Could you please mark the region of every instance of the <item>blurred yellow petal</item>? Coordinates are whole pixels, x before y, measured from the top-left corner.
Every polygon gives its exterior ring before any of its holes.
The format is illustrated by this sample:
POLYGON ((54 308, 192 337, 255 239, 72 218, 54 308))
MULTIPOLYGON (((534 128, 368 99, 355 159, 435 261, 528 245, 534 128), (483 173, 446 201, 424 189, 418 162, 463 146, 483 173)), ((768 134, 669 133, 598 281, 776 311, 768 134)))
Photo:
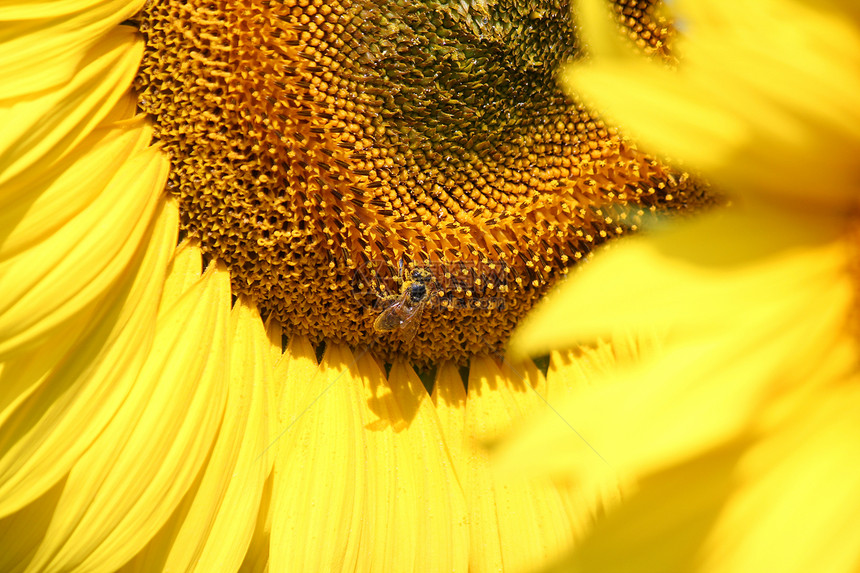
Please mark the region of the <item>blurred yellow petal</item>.
POLYGON ((799 402, 796 410, 786 413, 783 423, 750 447, 739 462, 734 478, 740 489, 719 515, 711 539, 706 545, 703 571, 734 571, 741 572, 777 571, 800 573, 814 570, 829 573, 854 572, 860 567, 860 528, 856 527, 857 509, 860 505, 860 468, 852 462, 860 457, 860 419, 857 415, 860 403, 860 379, 855 377, 823 392, 812 392, 799 402), (779 551, 761 551, 778 547, 779 551))
POLYGON ((655 327, 667 333, 662 350, 632 370, 611 373, 612 382, 578 393, 558 411, 576 425, 589 445, 553 428, 555 421, 548 417, 540 428, 520 437, 516 452, 509 453, 511 464, 541 443, 546 452, 556 452, 555 468, 584 474, 583 461, 591 446, 621 473, 644 473, 732 439, 754 423, 762 408, 784 392, 794 391, 821 377, 838 379, 857 365, 844 327, 855 297, 847 256, 851 252, 848 243, 832 240, 837 229, 821 229, 828 221, 804 224, 800 217, 753 216, 740 211, 724 214, 612 249, 580 273, 515 337, 523 352, 540 347, 535 341, 541 327, 575 307, 574 301, 589 300, 591 304, 576 311, 576 320, 564 321, 556 333, 556 343, 608 334, 619 329, 643 332, 655 327), (637 287, 637 298, 624 294, 615 279, 621 275, 637 287), (740 239, 760 234, 762 239, 743 243, 740 239))
MULTIPOLYGON (((644 478, 637 485, 639 489, 625 497, 624 502, 597 523, 590 533, 577 547, 576 552, 561 561, 553 571, 626 573, 632 570, 643 573, 698 571, 699 562, 698 549, 707 536, 720 509, 730 494, 732 485, 732 471, 742 451, 742 444, 731 444, 725 448, 705 453, 705 457, 672 467, 644 478)), ((734 535, 744 535, 742 526, 734 535)), ((735 571, 731 569, 719 569, 723 571, 735 571)))
POLYGON ((839 219, 810 219, 800 214, 748 209, 737 209, 718 213, 613 247, 582 267, 535 309, 534 313, 523 322, 511 341, 513 351, 518 354, 535 354, 556 346, 571 346, 622 330, 634 332, 671 332, 673 338, 707 337, 736 327, 739 314, 774 331, 790 325, 797 313, 806 313, 810 309, 849 308, 852 288, 851 278, 847 270, 848 244, 833 240, 843 229, 839 219), (572 320, 558 320, 558 316, 571 316, 572 320), (772 324, 777 319, 790 324, 772 324))
POLYGON ((617 479, 615 475, 616 470, 589 441, 588 437, 581 433, 582 425, 578 415, 571 407, 580 396, 605 384, 616 371, 618 359, 612 346, 601 342, 594 347, 552 352, 547 375, 547 390, 544 397, 550 411, 533 419, 541 422, 536 428, 533 420, 519 428, 493 455, 494 469, 502 475, 549 476, 560 482, 570 481, 572 475, 578 487, 583 480, 597 479, 611 481, 617 479), (572 474, 573 467, 589 469, 572 474), (560 454, 576 452, 574 456, 560 454))
POLYGON ((814 394, 777 430, 758 439, 753 433, 702 454, 698 458, 660 470, 641 479, 635 492, 605 520, 599 523, 562 569, 568 571, 628 572, 633 562, 637 571, 729 571, 743 573, 760 571, 850 573, 860 565, 860 531, 856 526, 856 509, 860 504, 860 475, 855 464, 845 463, 860 455, 857 410, 860 400, 856 378, 848 384, 814 394))
POLYGON ((625 131, 642 142, 646 149, 656 149, 684 165, 695 165, 709 175, 725 163, 733 150, 742 146, 748 137, 746 127, 741 120, 730 113, 713 107, 698 99, 690 97, 691 88, 679 82, 676 73, 649 62, 625 62, 597 64, 568 69, 562 77, 563 84, 568 92, 577 94, 590 106, 608 110, 607 117, 625 126, 625 131))
MULTIPOLYGON (((859 397, 854 373, 858 363, 856 343, 841 330, 846 308, 836 308, 827 313, 792 312, 792 328, 765 329, 759 324, 745 325, 701 341, 676 341, 634 369, 598 373, 595 384, 579 386, 557 410, 564 421, 546 415, 500 448, 496 461, 505 472, 529 476, 549 476, 596 492, 603 488, 593 481, 601 469, 587 463, 599 457, 620 476, 626 494, 621 505, 611 505, 607 518, 599 520, 569 560, 562 561, 559 570, 592 571, 629 571, 633 562, 641 571, 853 571, 860 557, 859 544, 840 533, 850 529, 860 501, 855 494, 858 475, 843 470, 856 456, 858 447, 854 410, 859 397), (809 527, 821 534, 810 539, 809 527), (523 460, 538 459, 525 468, 523 460)), ((578 363, 572 375, 578 381, 581 369, 578 363)))
POLYGON ((569 432, 555 417, 547 416, 528 432, 523 432, 504 455, 505 463, 514 467, 537 450, 553 456, 525 473, 547 471, 556 476, 570 474, 587 479, 592 472, 588 463, 597 454, 622 475, 645 473, 694 455, 700 450, 719 446, 755 424, 757 413, 770 401, 809 382, 819 361, 829 360, 836 376, 850 369, 855 357, 844 349, 830 352, 791 355, 792 349, 800 348, 808 338, 824 339, 821 347, 839 347, 833 336, 833 316, 817 316, 781 333, 751 329, 753 333, 742 339, 737 333, 722 339, 675 345, 668 351, 630 371, 612 373, 611 381, 579 392, 556 408, 561 417, 576 429, 578 433, 569 432))
MULTIPOLYGON (((578 419, 568 417, 559 409, 572 397, 602 382, 621 364, 628 364, 647 355, 646 340, 623 339, 614 341, 612 345, 601 342, 594 347, 552 352, 547 373, 546 400, 553 412, 544 418, 552 419, 560 433, 585 444, 589 451, 581 452, 580 462, 585 471, 575 475, 558 471, 570 462, 549 449, 557 442, 557 435, 552 435, 548 441, 536 444, 534 449, 518 459, 507 456, 508 461, 516 460, 517 468, 505 468, 499 450, 494 451, 491 460, 494 470, 500 475, 518 474, 524 477, 542 476, 551 480, 563 492, 571 519, 576 528, 576 540, 581 539, 583 532, 588 530, 607 507, 612 507, 619 502, 624 485, 615 467, 611 465, 580 431, 578 419)), ((515 436, 524 435, 524 442, 533 435, 524 424, 515 436)))
MULTIPOLYGON (((649 149, 696 168, 730 193, 760 195, 784 202, 834 207, 855 203, 860 172, 856 160, 860 122, 860 28, 839 12, 797 0, 768 0, 752 4, 734 0, 720 3, 675 2, 685 35, 679 42, 680 63, 675 71, 646 60, 631 61, 630 55, 607 49, 595 53, 593 62, 569 67, 562 78, 566 88, 622 126, 625 132, 649 149)), ((612 42, 596 42, 597 49, 612 42)), ((591 5, 600 0, 584 0, 591 5)))
POLYGON ((852 0, 822 0, 820 5, 825 8, 836 11, 845 16, 852 18, 856 24, 860 25, 860 6, 852 0))
POLYGON ((222 419, 226 391, 224 378, 227 370, 227 332, 229 324, 229 278, 225 271, 213 267, 173 305, 159 314, 155 339, 147 361, 140 370, 123 373, 135 379, 128 397, 92 445, 73 466, 45 537, 26 571, 65 571, 73 568, 111 570, 125 563, 147 543, 165 522, 193 482, 208 455, 222 419))

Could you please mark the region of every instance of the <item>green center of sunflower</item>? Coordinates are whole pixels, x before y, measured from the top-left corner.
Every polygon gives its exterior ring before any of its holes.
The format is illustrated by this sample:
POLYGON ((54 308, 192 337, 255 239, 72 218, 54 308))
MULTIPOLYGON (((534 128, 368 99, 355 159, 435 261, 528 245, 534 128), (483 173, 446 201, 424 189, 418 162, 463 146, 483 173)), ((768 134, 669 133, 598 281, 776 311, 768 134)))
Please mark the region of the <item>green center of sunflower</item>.
MULTIPOLYGON (((157 138, 173 158, 169 189, 180 200, 183 231, 230 268, 234 292, 247 295, 291 333, 309 336, 313 341, 336 340, 373 351, 386 360, 402 354, 419 364, 500 351, 517 322, 565 270, 603 241, 637 228, 636 214, 668 204, 685 207, 702 201, 700 191, 677 182, 668 169, 628 144, 558 89, 555 75, 560 63, 581 57, 566 0, 489 1, 365 0, 222 1, 151 0, 139 17, 147 48, 136 83, 141 109, 154 117, 157 138)), ((650 2, 616 2, 619 19, 641 47, 661 53, 667 29, 652 21, 650 2)))

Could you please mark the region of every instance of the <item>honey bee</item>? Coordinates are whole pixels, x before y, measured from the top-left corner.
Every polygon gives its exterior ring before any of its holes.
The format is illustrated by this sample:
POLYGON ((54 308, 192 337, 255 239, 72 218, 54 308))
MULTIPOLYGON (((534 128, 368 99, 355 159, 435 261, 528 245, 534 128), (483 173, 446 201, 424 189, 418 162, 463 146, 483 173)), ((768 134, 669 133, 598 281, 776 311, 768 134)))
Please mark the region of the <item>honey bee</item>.
POLYGON ((413 269, 411 273, 411 280, 403 280, 400 294, 388 296, 381 300, 385 310, 375 319, 373 327, 376 332, 383 332, 398 331, 401 339, 405 342, 410 342, 417 332, 421 314, 430 296, 430 284, 432 280, 432 274, 422 269, 413 269))

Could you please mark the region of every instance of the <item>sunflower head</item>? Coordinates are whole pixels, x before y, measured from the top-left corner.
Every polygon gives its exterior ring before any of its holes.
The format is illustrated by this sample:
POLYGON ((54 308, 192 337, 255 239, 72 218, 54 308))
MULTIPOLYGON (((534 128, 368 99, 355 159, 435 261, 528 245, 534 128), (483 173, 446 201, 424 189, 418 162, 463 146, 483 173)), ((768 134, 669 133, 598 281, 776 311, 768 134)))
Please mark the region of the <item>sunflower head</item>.
MULTIPOLYGON (((224 261, 231 271, 234 293, 247 295, 288 332, 370 348, 387 360, 403 354, 416 363, 466 359, 470 355, 501 350, 515 324, 566 270, 605 240, 636 229, 642 214, 663 207, 684 209, 704 202, 701 190, 640 151, 559 89, 556 74, 561 64, 584 57, 566 0, 472 2, 327 0, 206 2, 166 0, 149 2, 139 17, 147 48, 136 83, 142 109, 155 119, 156 135, 174 162, 168 189, 180 199, 183 232, 198 241, 206 253, 224 261), (427 295, 399 315, 402 324, 389 329, 374 328, 382 314, 407 297, 413 272, 427 273, 427 295)), ((664 56, 671 27, 654 15, 652 2, 615 2, 619 22, 641 48, 664 56)))

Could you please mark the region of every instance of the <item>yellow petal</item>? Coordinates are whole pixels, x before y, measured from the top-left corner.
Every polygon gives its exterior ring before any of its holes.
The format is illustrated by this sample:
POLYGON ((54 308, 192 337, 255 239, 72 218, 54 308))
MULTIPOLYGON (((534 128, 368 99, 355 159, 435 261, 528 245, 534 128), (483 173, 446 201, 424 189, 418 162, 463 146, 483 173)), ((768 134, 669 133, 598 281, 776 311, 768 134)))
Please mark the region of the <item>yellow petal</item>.
MULTIPOLYGON (((269 451, 277 439, 277 435, 280 431, 279 418, 279 410, 281 403, 281 384, 272 382, 268 386, 267 408, 268 428, 264 431, 267 437, 264 452, 268 465, 267 473, 271 477, 275 456, 275 451, 269 451)), ((284 380, 283 374, 279 370, 285 362, 283 352, 283 330, 281 325, 271 314, 266 321, 267 346, 270 356, 270 362, 273 366, 272 380, 284 380)), ((313 372, 316 368, 316 361, 313 359, 313 372)))
POLYGON ((132 265, 137 271, 115 286, 116 293, 110 296, 103 315, 98 315, 91 328, 64 340, 65 332, 24 359, 6 364, 0 376, 3 401, 15 399, 19 406, 12 404, 3 410, 4 421, 0 451, 0 515, 4 515, 30 502, 67 473, 70 467, 108 423, 129 391, 134 378, 126 374, 139 369, 150 348, 155 330, 155 321, 165 269, 175 244, 178 225, 178 211, 172 203, 163 207, 145 246, 132 265), (32 379, 38 380, 38 391, 31 395, 19 389, 32 379))
POLYGON ((139 372, 123 372, 136 379, 130 393, 109 424, 73 467, 42 544, 26 570, 43 572, 66 571, 78 567, 82 570, 113 570, 127 561, 145 545, 168 519, 194 481, 208 455, 222 419, 226 396, 225 377, 228 371, 227 338, 230 301, 229 276, 225 269, 213 267, 169 309, 159 313, 156 336, 149 357, 139 372))
POLYGON ((296 406, 280 419, 285 428, 278 442, 274 473, 275 479, 272 502, 273 514, 270 563, 274 571, 356 571, 360 558, 359 549, 362 538, 370 528, 366 495, 368 474, 361 413, 363 394, 353 355, 345 346, 333 345, 327 349, 316 375, 310 383, 300 379, 276 380, 284 385, 282 401, 296 406))
POLYGON ((36 244, 60 229, 93 203, 101 193, 106 193, 112 179, 119 176, 118 172, 138 153, 142 153, 148 146, 152 136, 152 130, 145 125, 143 118, 139 117, 132 122, 109 125, 95 130, 83 141, 72 155, 59 162, 41 169, 41 177, 35 182, 26 182, 22 185, 6 187, 0 199, 0 225, 3 241, 0 247, 0 261, 8 259, 29 247, 36 244))
POLYGON ((524 416, 549 409, 546 403, 533 386, 543 384, 539 372, 532 366, 521 365, 500 367, 488 358, 471 360, 466 417, 467 444, 464 450, 466 459, 457 466, 464 468, 463 482, 469 507, 470 537, 471 538, 469 571, 530 571, 537 563, 556 558, 571 547, 574 539, 577 518, 568 513, 567 493, 545 479, 499 478, 490 467, 488 453, 478 441, 496 437, 523 420, 524 416))
MULTIPOLYGON (((379 467, 374 496, 379 503, 376 515, 382 517, 388 503, 393 521, 377 518, 375 538, 383 543, 375 549, 386 556, 379 570, 398 571, 413 570, 466 571, 468 566, 469 532, 466 506, 461 485, 456 475, 429 395, 412 368, 401 361, 392 366, 387 386, 378 387, 376 382, 385 380, 381 373, 365 387, 367 403, 378 418, 368 423, 369 438, 384 465, 379 467), (392 529, 392 521, 401 525, 392 529)), ((366 355, 361 359, 366 371, 373 371, 372 358, 366 355)))
POLYGON ((272 494, 274 487, 274 476, 272 469, 279 447, 289 440, 282 441, 283 436, 292 429, 292 424, 304 413, 296 408, 303 395, 302 390, 312 390, 311 382, 318 368, 314 348, 306 338, 299 336, 292 336, 285 351, 281 354, 281 331, 276 321, 270 319, 267 330, 273 362, 276 363, 270 395, 272 412, 267 443, 262 453, 269 459, 270 469, 254 534, 248 552, 240 570, 244 573, 259 572, 263 573, 269 571, 269 561, 273 515, 272 494), (284 386, 288 381, 294 391, 284 393, 284 386))
POLYGON ((154 148, 138 150, 117 172, 110 182, 84 210, 67 220, 63 226, 36 244, 0 263, 0 355, 8 356, 34 344, 52 329, 75 318, 80 312, 86 314, 90 305, 97 304, 127 267, 150 225, 168 169, 167 159, 154 148))
MULTIPOLYGON (((741 2, 677 2, 678 16, 686 33, 678 43, 681 60, 677 70, 668 70, 655 63, 618 56, 618 50, 598 50, 592 62, 572 66, 564 73, 563 84, 652 152, 661 153, 703 173, 711 181, 729 192, 764 196, 777 201, 831 208, 854 204, 859 171, 855 159, 860 139, 860 28, 839 11, 827 11, 814 4, 792 0, 768 0, 752 4, 741 2)), ((599 48, 608 42, 592 42, 599 48)))
POLYGON ((271 557, 273 570, 369 571, 466 570, 467 544, 464 503, 430 400, 417 376, 403 365, 395 365, 389 382, 375 360, 366 354, 356 358, 343 346, 329 346, 311 386, 312 392, 298 388, 303 382, 286 383, 282 400, 296 408, 283 418, 292 423, 280 438, 275 469, 271 557))
POLYGON ((860 469, 854 462, 860 455, 860 425, 856 414, 860 405, 860 381, 856 377, 824 392, 807 395, 795 403, 796 408, 785 416, 785 424, 767 433, 760 442, 749 448, 740 462, 733 481, 737 489, 719 516, 706 546, 703 571, 735 571, 739 573, 769 571, 799 573, 813 570, 830 573, 855 572, 860 564, 860 530, 856 526, 857 509, 860 505, 860 469))
POLYGON ((50 90, 33 98, 9 100, 0 110, 0 125, 5 126, 0 135, 0 187, 13 182, 15 177, 32 178, 40 166, 56 161, 69 152, 99 124, 125 94, 134 76, 142 54, 142 43, 131 28, 115 28, 90 50, 73 79, 55 90, 50 90))
MULTIPOLYGON (((270 344, 270 348, 271 360, 273 364, 277 365, 283 356, 283 328, 279 321, 275 319, 270 315, 266 322, 266 331, 270 344)), ((278 400, 272 403, 277 404, 278 400)))
POLYGON ((712 450, 702 450, 697 457, 646 476, 638 483, 638 490, 596 527, 571 557, 560 565, 559 570, 625 572, 636 562, 638 571, 683 571, 756 573, 760 571, 850 573, 856 571, 860 560, 860 531, 856 527, 856 509, 860 503, 860 472, 852 462, 859 454, 857 410, 860 400, 856 377, 847 383, 820 391, 795 402, 795 407, 781 427, 763 435, 750 434, 712 450))
POLYGON ((633 332, 670 332, 674 338, 687 340, 735 329, 741 316, 746 321, 789 320, 802 309, 840 306, 847 309, 852 287, 846 270, 846 244, 833 240, 841 230, 841 221, 752 209, 740 208, 721 212, 642 238, 637 238, 611 248, 581 268, 535 309, 514 335, 511 342, 515 354, 533 354, 560 347, 569 347, 623 330, 633 332))
POLYGON ((15 513, 0 519, 0 544, 4 549, 0 554, 0 570, 17 573, 21 571, 32 558, 41 542, 49 526, 54 510, 63 490, 64 481, 61 481, 32 503, 15 513))
POLYGON ((316 396, 315 390, 311 384, 318 371, 318 365, 314 348, 306 338, 299 336, 294 336, 290 339, 281 359, 277 364, 275 371, 275 396, 278 400, 276 408, 279 420, 275 428, 269 445, 278 447, 281 434, 285 431, 305 413, 305 408, 316 396), (313 394, 309 399, 305 399, 309 394, 313 394))
POLYGON ((199 248, 193 245, 189 240, 185 239, 177 247, 169 266, 168 273, 165 279, 160 307, 160 312, 166 312, 195 284, 199 281, 202 270, 202 254, 199 248))
POLYGON ((264 449, 268 437, 267 402, 272 373, 268 343, 258 312, 241 298, 232 310, 232 339, 230 349, 230 368, 226 406, 215 443, 204 469, 174 515, 128 569, 146 571, 162 570, 177 571, 236 571, 243 560, 256 524, 264 484, 270 468, 264 449))
POLYGON ((438 367, 432 393, 432 399, 444 438, 456 471, 459 476, 465 476, 465 469, 463 465, 467 459, 464 450, 466 446, 465 423, 466 390, 464 382, 459 373, 457 366, 450 362, 446 362, 438 367))
POLYGON ((141 9, 142 1, 115 0, 106 2, 81 1, 57 2, 7 2, 0 6, 0 20, 4 28, 3 48, 0 52, 0 68, 3 72, 3 80, 0 84, 0 100, 20 97, 63 85, 71 80, 86 52, 103 34, 141 9))
POLYGON ((267 573, 269 569, 270 539, 272 518, 271 503, 274 476, 271 472, 264 485, 260 509, 258 513, 254 534, 244 560, 239 570, 242 573, 267 573))
POLYGON ((175 542, 166 567, 170 569, 195 571, 234 570, 241 564, 253 533, 264 484, 269 472, 270 464, 264 448, 268 437, 268 396, 272 373, 268 344, 257 310, 240 299, 233 309, 233 338, 230 357, 231 366, 227 404, 219 434, 200 487, 195 496, 195 502, 175 542))

